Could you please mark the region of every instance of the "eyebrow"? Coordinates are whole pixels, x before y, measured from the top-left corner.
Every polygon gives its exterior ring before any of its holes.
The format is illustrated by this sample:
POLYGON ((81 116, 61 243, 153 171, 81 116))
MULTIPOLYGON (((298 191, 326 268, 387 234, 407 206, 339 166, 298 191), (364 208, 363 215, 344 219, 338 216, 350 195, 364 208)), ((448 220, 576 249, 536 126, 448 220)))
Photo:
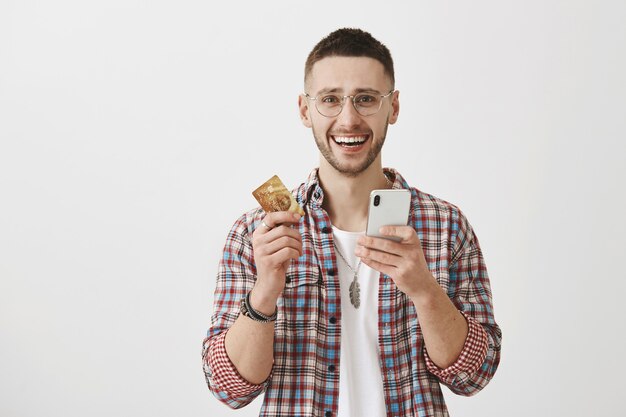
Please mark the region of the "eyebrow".
MULTIPOLYGON (((321 90, 317 93, 317 97, 321 94, 330 93, 339 93, 343 94, 343 89, 335 87, 336 88, 325 88, 321 90)), ((354 94, 357 94, 366 92, 378 94, 382 94, 380 91, 374 88, 358 88, 354 90, 354 94)))

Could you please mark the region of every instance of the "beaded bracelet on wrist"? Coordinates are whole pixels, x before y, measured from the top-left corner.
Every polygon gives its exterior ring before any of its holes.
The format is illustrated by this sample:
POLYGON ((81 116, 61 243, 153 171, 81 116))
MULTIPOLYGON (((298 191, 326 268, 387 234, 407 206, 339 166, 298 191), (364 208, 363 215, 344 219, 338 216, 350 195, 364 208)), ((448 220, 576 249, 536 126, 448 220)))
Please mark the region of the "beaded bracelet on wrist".
POLYGON ((241 301, 240 308, 241 314, 252 319, 252 320, 265 323, 275 321, 277 317, 277 308, 271 316, 266 315, 256 310, 251 306, 250 301, 250 292, 248 292, 245 297, 241 301))

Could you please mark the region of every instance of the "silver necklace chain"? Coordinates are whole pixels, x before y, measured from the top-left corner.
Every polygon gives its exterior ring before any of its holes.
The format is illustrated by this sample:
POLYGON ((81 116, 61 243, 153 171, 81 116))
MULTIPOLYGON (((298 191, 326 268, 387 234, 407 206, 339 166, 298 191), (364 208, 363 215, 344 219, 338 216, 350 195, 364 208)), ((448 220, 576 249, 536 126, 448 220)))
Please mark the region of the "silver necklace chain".
POLYGON ((333 242, 334 247, 337 253, 346 265, 353 273, 353 280, 350 285, 349 290, 350 299, 351 303, 355 308, 359 308, 360 304, 360 286, 358 282, 358 270, 363 260, 360 259, 355 269, 348 263, 346 259, 338 248, 336 244, 333 242))
MULTIPOLYGON (((349 287, 349 292, 351 304, 358 309, 360 305, 360 285, 358 282, 358 270, 362 262, 360 258, 356 268, 354 268, 349 264, 344 256, 338 248, 336 244, 333 242, 334 247, 337 253, 349 269, 353 274, 353 279, 349 287)), ((389 187, 393 189, 393 183, 385 173, 384 175, 385 179, 389 187)))

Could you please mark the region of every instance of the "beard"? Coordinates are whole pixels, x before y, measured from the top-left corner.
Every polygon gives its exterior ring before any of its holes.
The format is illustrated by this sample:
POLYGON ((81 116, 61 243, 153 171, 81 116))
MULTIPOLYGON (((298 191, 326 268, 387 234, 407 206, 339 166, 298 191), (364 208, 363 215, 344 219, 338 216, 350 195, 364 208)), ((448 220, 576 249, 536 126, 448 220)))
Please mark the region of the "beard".
POLYGON ((386 138, 388 123, 386 123, 383 134, 378 140, 375 140, 373 133, 370 136, 371 145, 365 159, 357 165, 355 166, 345 163, 341 163, 334 154, 330 146, 329 141, 334 140, 324 135, 318 135, 313 125, 312 128, 316 144, 320 152, 327 162, 337 171, 349 177, 356 177, 363 172, 368 169, 370 165, 374 162, 380 153, 386 138))

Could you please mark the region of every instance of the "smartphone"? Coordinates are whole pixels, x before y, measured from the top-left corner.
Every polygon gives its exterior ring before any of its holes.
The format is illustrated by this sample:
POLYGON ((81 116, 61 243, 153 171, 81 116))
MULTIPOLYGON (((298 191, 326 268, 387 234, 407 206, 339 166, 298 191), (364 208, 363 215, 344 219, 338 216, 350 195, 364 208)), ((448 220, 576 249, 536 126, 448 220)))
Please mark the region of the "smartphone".
POLYGON ((390 225, 394 226, 399 225, 403 226, 408 224, 411 199, 411 195, 410 190, 404 189, 383 189, 379 190, 373 190, 370 195, 366 233, 367 236, 380 237, 398 241, 402 240, 399 238, 380 235, 379 231, 380 227, 390 225))

